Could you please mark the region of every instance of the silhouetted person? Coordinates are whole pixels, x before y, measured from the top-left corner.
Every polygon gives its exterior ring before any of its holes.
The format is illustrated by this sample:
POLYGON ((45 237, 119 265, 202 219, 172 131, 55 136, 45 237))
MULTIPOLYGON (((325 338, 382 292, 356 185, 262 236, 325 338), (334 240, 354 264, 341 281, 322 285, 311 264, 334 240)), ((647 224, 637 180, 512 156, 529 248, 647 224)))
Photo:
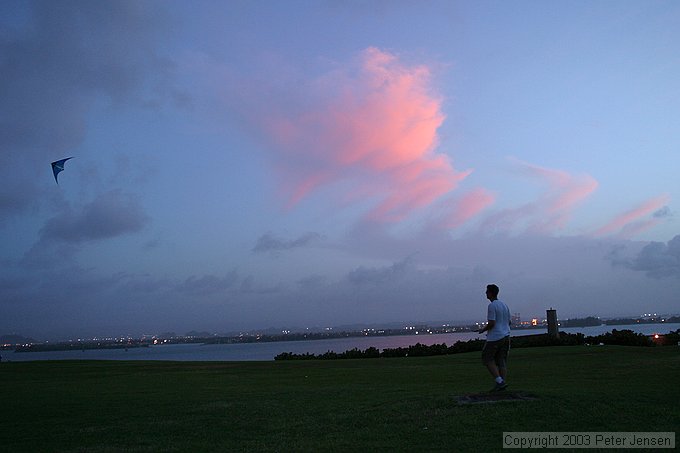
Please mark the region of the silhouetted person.
POLYGON ((495 385, 492 391, 498 391, 503 390, 508 386, 505 380, 507 373, 507 359, 510 346, 510 325, 511 319, 510 312, 506 304, 498 299, 499 290, 498 286, 494 284, 487 285, 486 296, 489 301, 487 313, 487 325, 477 332, 482 333, 487 332, 487 339, 482 352, 482 359, 483 363, 487 368, 495 380, 495 385))

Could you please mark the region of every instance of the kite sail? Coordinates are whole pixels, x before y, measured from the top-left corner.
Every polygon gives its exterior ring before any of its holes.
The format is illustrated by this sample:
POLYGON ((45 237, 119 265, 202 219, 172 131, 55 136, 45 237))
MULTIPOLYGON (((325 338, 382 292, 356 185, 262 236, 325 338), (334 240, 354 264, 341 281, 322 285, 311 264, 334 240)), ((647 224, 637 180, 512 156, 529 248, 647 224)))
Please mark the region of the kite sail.
POLYGON ((57 175, 62 171, 64 170, 64 165, 66 161, 73 158, 74 157, 71 157, 53 162, 51 164, 55 180, 58 183, 57 175))

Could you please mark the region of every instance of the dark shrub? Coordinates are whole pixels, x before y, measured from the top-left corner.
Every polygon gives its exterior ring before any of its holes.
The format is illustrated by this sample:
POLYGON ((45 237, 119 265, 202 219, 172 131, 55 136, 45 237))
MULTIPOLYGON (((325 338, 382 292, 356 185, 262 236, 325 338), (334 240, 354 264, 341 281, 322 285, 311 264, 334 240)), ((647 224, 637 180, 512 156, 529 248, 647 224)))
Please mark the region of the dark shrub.
POLYGON ((608 332, 602 335, 591 337, 587 337, 584 341, 595 344, 602 343, 606 345, 642 346, 654 346, 654 342, 647 336, 640 333, 636 333, 631 330, 618 330, 614 329, 612 332, 608 332))

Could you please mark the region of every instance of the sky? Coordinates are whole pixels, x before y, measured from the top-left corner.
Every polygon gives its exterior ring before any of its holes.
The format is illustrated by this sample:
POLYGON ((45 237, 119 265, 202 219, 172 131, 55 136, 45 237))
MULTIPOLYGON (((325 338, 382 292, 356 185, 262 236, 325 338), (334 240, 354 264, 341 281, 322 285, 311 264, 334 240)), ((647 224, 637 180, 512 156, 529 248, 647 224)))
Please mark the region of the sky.
POLYGON ((0 84, 0 333, 47 339, 201 331, 220 333, 269 328, 296 328, 408 322, 465 322, 485 319, 485 284, 498 283, 502 300, 525 319, 555 308, 560 318, 680 312, 680 229, 678 219, 680 144, 680 4, 673 1, 395 1, 373 0, 301 1, 6 1, 0 2, 0 84), (72 156, 55 182, 50 162, 72 156))

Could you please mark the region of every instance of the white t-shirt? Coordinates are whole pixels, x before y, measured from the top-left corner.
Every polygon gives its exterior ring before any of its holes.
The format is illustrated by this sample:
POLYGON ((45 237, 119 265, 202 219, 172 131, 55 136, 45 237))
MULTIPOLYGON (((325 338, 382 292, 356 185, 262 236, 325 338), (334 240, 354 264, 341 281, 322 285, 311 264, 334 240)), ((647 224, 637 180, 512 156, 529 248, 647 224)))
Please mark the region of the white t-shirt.
POLYGON ((510 313, 509 309, 502 301, 497 299, 489 303, 488 308, 487 320, 492 320, 496 322, 493 328, 487 331, 487 341, 497 341, 502 339, 510 334, 510 313))

